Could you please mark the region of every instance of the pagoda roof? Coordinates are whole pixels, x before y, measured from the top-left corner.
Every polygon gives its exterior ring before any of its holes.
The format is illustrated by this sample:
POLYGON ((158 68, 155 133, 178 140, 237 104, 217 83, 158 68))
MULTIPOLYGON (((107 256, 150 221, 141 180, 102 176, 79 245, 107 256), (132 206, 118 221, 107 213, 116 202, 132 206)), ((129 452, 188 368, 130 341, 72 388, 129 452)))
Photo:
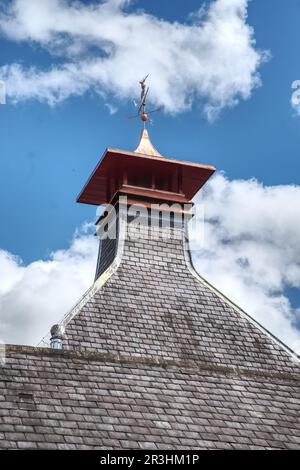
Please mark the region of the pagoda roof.
POLYGON ((216 170, 214 166, 168 158, 157 155, 149 155, 117 149, 107 148, 99 162, 78 197, 76 202, 95 205, 108 204, 113 196, 108 192, 109 180, 111 178, 116 179, 118 172, 121 168, 129 174, 147 174, 152 171, 163 178, 167 178, 176 171, 182 171, 182 191, 187 200, 191 200, 198 191, 216 170))

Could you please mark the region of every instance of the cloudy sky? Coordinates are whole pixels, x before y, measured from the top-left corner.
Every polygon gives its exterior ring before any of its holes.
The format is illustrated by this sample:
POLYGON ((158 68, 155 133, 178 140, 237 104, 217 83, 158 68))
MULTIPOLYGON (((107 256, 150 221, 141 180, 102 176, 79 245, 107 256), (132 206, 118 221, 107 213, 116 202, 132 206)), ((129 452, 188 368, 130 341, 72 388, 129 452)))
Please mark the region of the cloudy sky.
POLYGON ((139 123, 125 118, 133 112, 132 100, 139 92, 136 82, 147 73, 151 74, 151 105, 165 107, 150 130, 153 141, 163 155, 216 165, 218 173, 198 199, 206 206, 205 246, 195 251, 194 258, 200 273, 293 348, 300 350, 300 188, 299 184, 300 108, 300 74, 299 51, 300 4, 298 0, 289 0, 288 5, 278 0, 193 0, 165 2, 157 0, 81 0, 0 0, 0 95, 6 88, 6 104, 0 105, 0 221, 0 337, 1 341, 35 344, 54 322, 60 319, 93 281, 97 244, 93 234, 94 208, 75 205, 76 195, 107 146, 128 149, 135 148, 139 133, 139 123))

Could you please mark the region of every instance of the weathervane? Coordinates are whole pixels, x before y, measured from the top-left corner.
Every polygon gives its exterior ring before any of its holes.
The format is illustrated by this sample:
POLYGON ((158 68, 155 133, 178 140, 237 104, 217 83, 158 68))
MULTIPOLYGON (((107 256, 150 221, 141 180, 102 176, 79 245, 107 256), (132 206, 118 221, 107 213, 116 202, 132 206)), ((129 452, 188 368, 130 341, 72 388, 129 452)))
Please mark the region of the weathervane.
MULTIPOLYGON (((141 103, 137 104, 134 99, 133 102, 135 106, 138 110, 137 109, 137 114, 132 116, 129 116, 128 119, 140 118, 141 120, 144 124, 144 129, 146 126, 146 122, 147 122, 149 118, 149 114, 152 114, 158 112, 162 110, 162 107, 157 108, 148 112, 146 110, 147 105, 146 101, 150 87, 146 85, 146 81, 149 75, 149 73, 145 78, 140 81, 139 82, 139 83, 141 87, 141 95, 140 102, 141 103)), ((153 124, 153 120, 151 118, 149 123, 153 124)))

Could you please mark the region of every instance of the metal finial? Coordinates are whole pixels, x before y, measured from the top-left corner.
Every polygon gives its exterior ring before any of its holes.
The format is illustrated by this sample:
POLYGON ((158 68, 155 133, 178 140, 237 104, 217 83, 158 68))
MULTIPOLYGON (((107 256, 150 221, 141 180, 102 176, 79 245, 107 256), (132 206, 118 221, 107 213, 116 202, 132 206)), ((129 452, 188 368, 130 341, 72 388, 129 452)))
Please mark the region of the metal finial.
POLYGON ((146 155, 151 156, 161 157, 161 155, 158 151, 153 145, 150 140, 147 129, 143 129, 141 133, 140 141, 138 146, 134 152, 137 153, 146 155))

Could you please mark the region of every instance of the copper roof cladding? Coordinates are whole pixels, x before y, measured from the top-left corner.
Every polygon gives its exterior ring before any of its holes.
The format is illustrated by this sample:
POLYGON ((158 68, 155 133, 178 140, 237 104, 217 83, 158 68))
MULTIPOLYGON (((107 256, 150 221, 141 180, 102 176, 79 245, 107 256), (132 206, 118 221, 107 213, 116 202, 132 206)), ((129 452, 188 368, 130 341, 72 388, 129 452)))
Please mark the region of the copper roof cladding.
MULTIPOLYGON (((134 175, 139 178, 143 175, 147 175, 152 174, 156 177, 167 180, 181 178, 181 183, 182 193, 189 202, 197 192, 215 171, 215 167, 213 166, 187 162, 169 158, 145 155, 134 152, 129 152, 117 149, 107 148, 103 156, 78 197, 76 202, 96 205, 100 205, 109 203, 114 194, 124 186, 124 175, 134 175)), ((143 186, 141 183, 136 186, 143 186)))

